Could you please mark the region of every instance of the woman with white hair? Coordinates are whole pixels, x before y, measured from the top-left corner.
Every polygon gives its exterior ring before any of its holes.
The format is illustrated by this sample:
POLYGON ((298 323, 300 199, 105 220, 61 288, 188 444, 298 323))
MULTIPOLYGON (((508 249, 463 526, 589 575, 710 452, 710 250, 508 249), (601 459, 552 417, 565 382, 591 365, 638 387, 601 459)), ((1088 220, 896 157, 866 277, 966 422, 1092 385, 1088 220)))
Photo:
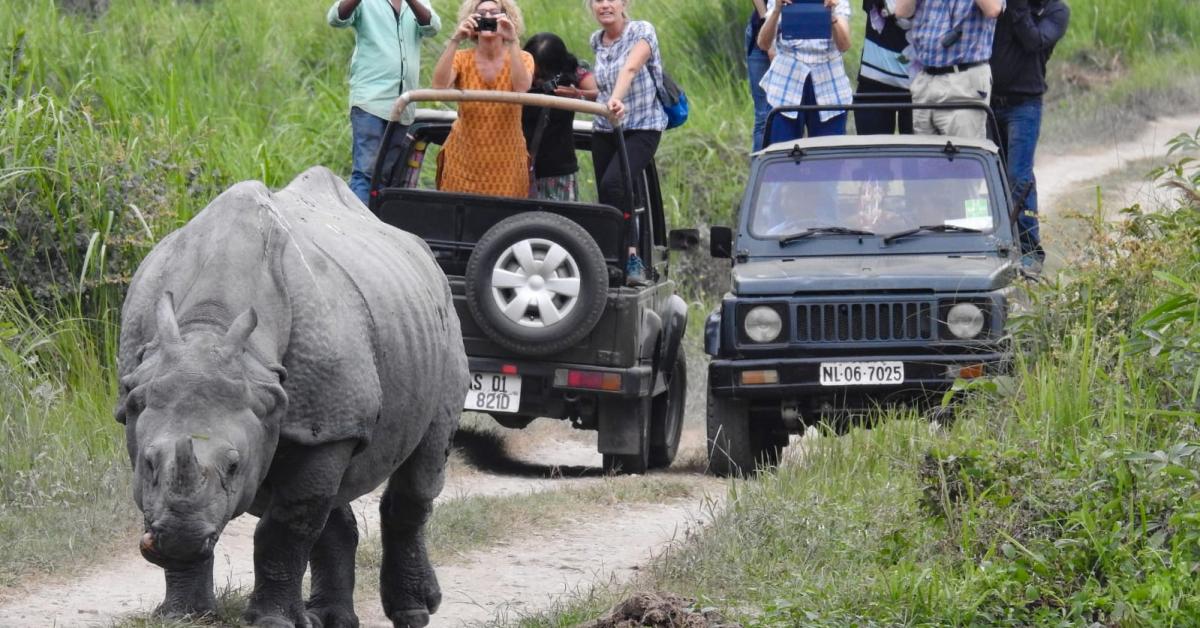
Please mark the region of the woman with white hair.
MULTIPOLYGON (((458 117, 439 155, 438 186, 439 190, 524 198, 529 194, 529 164, 522 128, 522 110, 520 105, 479 102, 461 102, 458 107, 458 117)), ((520 10, 514 0, 465 0, 459 10, 459 24, 434 68, 432 82, 434 89, 447 88, 525 92, 531 87, 535 61, 530 54, 522 50, 518 41, 524 25, 520 10), (459 50, 460 45, 468 39, 476 43, 473 49, 459 50)))
MULTIPOLYGON (((630 170, 636 182, 652 160, 667 124, 667 117, 658 99, 659 86, 663 84, 662 63, 655 27, 648 22, 630 19, 628 11, 631 0, 585 0, 600 28, 591 37, 590 41, 595 57, 593 72, 600 92, 597 99, 621 120, 630 170)), ((632 199, 627 199, 619 162, 616 158, 617 144, 614 130, 606 117, 596 116, 593 143, 593 160, 600 201, 626 211, 633 206, 632 199)), ((628 281, 637 282, 644 279, 645 269, 635 247, 631 247, 626 272, 628 281)), ((630 218, 632 241, 636 243, 638 231, 636 215, 630 218)))

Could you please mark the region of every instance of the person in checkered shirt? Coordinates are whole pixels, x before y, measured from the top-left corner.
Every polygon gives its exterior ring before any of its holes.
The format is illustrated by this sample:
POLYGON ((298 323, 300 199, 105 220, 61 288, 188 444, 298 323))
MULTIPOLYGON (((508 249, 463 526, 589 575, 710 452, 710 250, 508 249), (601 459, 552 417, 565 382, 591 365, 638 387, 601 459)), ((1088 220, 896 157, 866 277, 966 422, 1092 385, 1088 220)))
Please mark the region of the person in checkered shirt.
MULTIPOLYGON (((989 103, 992 87, 992 75, 989 63, 997 20, 1005 5, 1005 0, 896 0, 895 15, 901 18, 913 18, 908 38, 914 55, 910 68, 919 69, 912 81, 911 88, 914 104, 957 102, 989 103)), ((919 110, 914 110, 913 121, 915 133, 981 138, 986 137, 986 114, 981 110, 964 109, 952 110, 919 110)))
MULTIPOLYGON (((850 46, 849 22, 851 9, 849 0, 823 0, 831 25, 831 39, 791 39, 784 37, 780 24, 783 6, 792 4, 792 0, 769 0, 767 16, 758 36, 758 46, 765 50, 775 49, 775 56, 761 83, 771 107, 818 104, 823 105, 850 104, 854 97, 845 71, 842 55, 850 46)), ((847 115, 843 109, 817 112, 789 112, 776 115, 769 130, 771 143, 807 136, 841 135, 845 133, 847 115)))

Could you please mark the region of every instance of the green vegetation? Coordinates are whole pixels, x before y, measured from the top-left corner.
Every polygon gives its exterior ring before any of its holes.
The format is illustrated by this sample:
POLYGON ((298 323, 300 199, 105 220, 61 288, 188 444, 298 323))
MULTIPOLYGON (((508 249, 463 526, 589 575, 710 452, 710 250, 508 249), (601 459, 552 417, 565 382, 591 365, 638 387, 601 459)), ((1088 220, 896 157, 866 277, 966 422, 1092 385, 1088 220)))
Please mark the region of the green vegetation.
MULTIPOLYGON (((0 322, 3 357, 0 408, 0 585, 32 570, 47 570, 91 555, 134 517, 130 514, 121 428, 110 420, 116 385, 113 370, 119 302, 134 268, 157 239, 187 220, 232 182, 256 177, 277 188, 314 163, 348 172, 349 136, 345 107, 345 72, 354 39, 323 24, 329 0, 171 2, 159 0, 122 0, 97 19, 59 12, 53 0, 0 3, 0 322)), ((725 0, 638 0, 633 14, 656 23, 669 70, 687 87, 695 109, 688 125, 667 135, 659 156, 669 211, 674 224, 699 225, 727 222, 741 185, 750 118, 749 100, 743 86, 742 35, 746 6, 725 0)), ((1175 67, 1192 67, 1200 8, 1194 3, 1155 0, 1148 5, 1127 0, 1074 1, 1075 26, 1060 52, 1062 59, 1098 67, 1103 79, 1081 85, 1105 85, 1120 96, 1099 98, 1085 109, 1129 110, 1144 89, 1181 80, 1175 67), (1129 78, 1111 79, 1114 53, 1125 53, 1129 78)), ((580 2, 525 0, 528 30, 556 30, 584 57, 592 23, 580 2)), ((1082 118, 1080 107, 1055 108, 1050 121, 1082 118)), ((452 22, 457 2, 435 0, 443 17, 452 22)), ((426 71, 443 37, 428 46, 426 71)), ((862 30, 862 13, 856 10, 855 34, 862 30)), ((846 56, 852 76, 858 52, 846 56)))
MULTIPOLYGON (((729 506, 697 539, 682 545, 652 569, 647 586, 695 597, 725 608, 750 625, 1189 625, 1200 611, 1200 591, 1194 574, 1200 567, 1200 369, 1200 166, 1183 160, 1159 173, 1185 200, 1156 214, 1132 210, 1121 224, 1096 223, 1079 264, 1033 292, 1034 308, 1014 323, 1014 339, 1024 349, 1012 377, 966 387, 969 395, 952 427, 938 430, 916 416, 890 415, 874 429, 805 439, 788 465, 755 481, 732 483, 729 506)), ((593 598, 558 614, 526 620, 526 625, 571 625, 598 607, 593 598)), ((1176 146, 1194 153, 1200 146, 1200 133, 1176 140, 1176 146)))

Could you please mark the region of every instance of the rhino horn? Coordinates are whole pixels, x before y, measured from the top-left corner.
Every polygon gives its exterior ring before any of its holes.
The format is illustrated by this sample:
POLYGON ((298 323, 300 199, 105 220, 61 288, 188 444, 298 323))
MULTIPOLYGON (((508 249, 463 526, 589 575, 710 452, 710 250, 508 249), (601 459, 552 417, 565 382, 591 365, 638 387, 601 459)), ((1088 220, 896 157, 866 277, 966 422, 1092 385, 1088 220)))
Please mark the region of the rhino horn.
POLYGON ((165 343, 174 344, 182 342, 179 327, 175 316, 172 292, 164 292, 157 305, 157 331, 160 342, 165 343))
POLYGON ((229 328, 224 340, 224 344, 231 355, 238 355, 244 350, 251 335, 258 323, 257 315, 254 308, 249 308, 235 319, 229 328))
POLYGON ((175 442, 175 454, 174 458, 175 470, 172 480, 171 487, 176 494, 185 495, 190 494, 198 487, 200 479, 199 465, 194 453, 192 440, 191 436, 182 436, 175 442))

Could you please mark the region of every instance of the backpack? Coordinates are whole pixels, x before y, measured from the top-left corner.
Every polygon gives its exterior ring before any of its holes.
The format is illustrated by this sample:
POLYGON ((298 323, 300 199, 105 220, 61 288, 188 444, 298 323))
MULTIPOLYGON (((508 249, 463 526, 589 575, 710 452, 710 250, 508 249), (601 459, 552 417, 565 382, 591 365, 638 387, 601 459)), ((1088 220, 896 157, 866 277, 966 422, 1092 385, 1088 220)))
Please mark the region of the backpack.
POLYGON ((666 129, 671 129, 681 126, 686 123, 689 113, 689 103, 685 91, 663 70, 662 75, 662 83, 658 88, 658 99, 668 120, 666 129))

